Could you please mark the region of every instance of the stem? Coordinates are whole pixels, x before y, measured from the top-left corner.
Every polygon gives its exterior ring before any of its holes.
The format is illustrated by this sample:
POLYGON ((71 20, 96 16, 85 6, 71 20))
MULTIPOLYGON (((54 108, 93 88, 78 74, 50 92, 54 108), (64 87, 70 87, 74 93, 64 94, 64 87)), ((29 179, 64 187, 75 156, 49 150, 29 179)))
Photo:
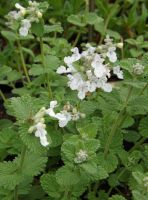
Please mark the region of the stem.
POLYGON ((0 95, 2 98, 4 102, 5 104, 7 100, 3 92, 2 91, 1 89, 0 91, 0 95))
POLYGON ((113 13, 114 13, 115 8, 116 10, 118 0, 116 0, 115 5, 114 3, 114 8, 112 9, 111 10, 106 19, 105 20, 104 28, 103 33, 101 36, 99 43, 100 44, 102 44, 104 37, 105 33, 106 35, 107 28, 113 13))
POLYGON ((146 85, 144 87, 141 91, 139 95, 141 96, 141 94, 142 96, 144 92, 148 85, 148 83, 146 83, 146 85))
MULTIPOLYGON (((43 45, 43 40, 41 36, 40 39, 40 45, 41 55, 42 63, 45 71, 46 67, 45 62, 44 52, 43 45)), ((52 97, 52 92, 49 80, 49 74, 47 73, 45 73, 45 76, 48 90, 49 93, 49 97, 53 98, 52 97)))
POLYGON ((81 35, 81 32, 79 31, 73 44, 73 46, 74 48, 77 44, 81 35))
POLYGON ((145 138, 141 138, 140 140, 136 142, 134 146, 129 150, 129 154, 130 153, 136 149, 138 148, 136 147, 139 147, 142 143, 143 145, 143 142, 147 139, 145 138))
POLYGON ((29 75, 28 74, 27 68, 25 62, 24 56, 22 51, 22 47, 20 42, 21 41, 17 40, 17 43, 20 55, 22 66, 26 77, 29 84, 31 82, 30 79, 29 75))
MULTIPOLYGON (((89 25, 88 28, 88 38, 89 42, 92 42, 93 40, 94 31, 94 27, 91 25, 89 25)), ((89 0, 89 12, 94 12, 95 6, 95 0, 89 0)))
POLYGON ((122 109, 121 109, 116 118, 115 122, 114 122, 108 137, 107 140, 106 145, 105 143, 104 153, 105 159, 108 154, 110 146, 112 142, 113 138, 117 131, 121 126, 125 120, 126 119, 124 113, 125 113, 125 109, 127 105, 129 99, 131 95, 133 88, 133 86, 131 86, 129 90, 128 94, 122 109))
MULTIPOLYGON (((20 164, 18 170, 19 173, 23 172, 22 171, 23 166, 24 162, 27 149, 28 148, 24 145, 22 148, 20 159, 20 164)), ((14 200, 18 200, 18 186, 16 186, 14 192, 14 200)))
POLYGON ((86 12, 89 12, 89 0, 85 0, 85 8, 86 12))

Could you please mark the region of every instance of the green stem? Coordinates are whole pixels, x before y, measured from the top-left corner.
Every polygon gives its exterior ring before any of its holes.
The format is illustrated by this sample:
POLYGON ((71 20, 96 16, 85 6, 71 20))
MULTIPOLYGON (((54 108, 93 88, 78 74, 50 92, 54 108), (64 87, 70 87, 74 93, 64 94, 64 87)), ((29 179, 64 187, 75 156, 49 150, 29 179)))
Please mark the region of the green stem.
MULTIPOLYGON (((93 41, 94 31, 94 27, 91 25, 89 25, 88 28, 88 41, 91 42, 93 41)), ((94 12, 95 8, 95 0, 89 0, 89 12, 94 12)))
POLYGON ((109 23, 115 9, 116 9, 118 0, 116 0, 115 5, 114 3, 114 8, 112 9, 111 10, 109 14, 108 14, 106 19, 105 20, 104 28, 103 33, 101 36, 99 43, 100 44, 102 44, 104 37, 104 36, 106 33, 108 26, 109 23))
POLYGON ((17 43, 20 55, 22 65, 23 69, 24 72, 28 82, 28 83, 32 82, 30 80, 30 78, 28 74, 27 68, 25 62, 24 56, 22 51, 22 47, 20 42, 21 41, 17 40, 17 43))
MULTIPOLYGON (((27 149, 28 148, 24 145, 23 145, 20 158, 20 164, 18 169, 18 173, 21 173, 22 171, 24 162, 27 149)), ((14 192, 14 200, 18 200, 18 186, 16 186, 14 192)))
POLYGON ((77 44, 81 35, 81 32, 79 31, 73 44, 73 46, 74 48, 77 44))
POLYGON ((147 139, 145 138, 141 138, 140 140, 136 142, 134 146, 129 150, 129 154, 130 153, 136 149, 142 144, 143 144, 143 142, 147 139))
POLYGON ((2 98, 4 102, 5 104, 7 100, 3 92, 2 91, 1 89, 0 91, 0 95, 2 98))
MULTIPOLYGON (((40 45, 41 55, 42 63, 45 71, 46 67, 45 62, 44 52, 43 45, 43 40, 41 36, 40 39, 40 45)), ((47 88, 49 93, 49 97, 52 98, 52 92, 49 79, 49 74, 47 73, 45 73, 46 82, 47 84, 47 88)))
POLYGON ((85 0, 85 8, 86 12, 89 12, 89 0, 85 0))
POLYGON ((148 85, 148 83, 146 83, 146 84, 141 91, 139 95, 141 95, 139 96, 143 95, 144 92, 148 85))
POLYGON ((131 86, 128 93, 127 97, 124 103, 123 107, 120 111, 116 117, 115 122, 114 122, 108 137, 107 140, 106 145, 105 143, 104 153, 105 158, 108 154, 110 146, 112 142, 113 138, 117 131, 121 126, 125 120, 126 119, 125 116, 125 109, 126 107, 132 92, 133 88, 132 86, 131 86))

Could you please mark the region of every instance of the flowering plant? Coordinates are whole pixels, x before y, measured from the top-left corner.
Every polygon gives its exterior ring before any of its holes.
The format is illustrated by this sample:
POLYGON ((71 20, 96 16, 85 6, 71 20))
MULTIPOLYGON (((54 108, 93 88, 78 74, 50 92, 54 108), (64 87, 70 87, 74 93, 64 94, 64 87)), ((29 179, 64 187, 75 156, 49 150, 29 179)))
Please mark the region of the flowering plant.
MULTIPOLYGON (((148 62, 146 50, 147 46, 145 21, 147 16, 147 10, 145 1, 138 2, 117 0, 114 4, 114 1, 96 0, 65 1, 61 0, 55 1, 39 1, 27 1, 19 2, 13 1, 13 7, 2 19, 2 43, 0 55, 0 99, 1 103, 0 120, 0 199, 5 200, 78 200, 82 199, 95 200, 148 200, 148 174, 147 170, 148 154, 147 138, 148 134, 148 92, 147 88, 148 72, 148 62)), ((8 2, 3 3, 8 6, 8 2)))

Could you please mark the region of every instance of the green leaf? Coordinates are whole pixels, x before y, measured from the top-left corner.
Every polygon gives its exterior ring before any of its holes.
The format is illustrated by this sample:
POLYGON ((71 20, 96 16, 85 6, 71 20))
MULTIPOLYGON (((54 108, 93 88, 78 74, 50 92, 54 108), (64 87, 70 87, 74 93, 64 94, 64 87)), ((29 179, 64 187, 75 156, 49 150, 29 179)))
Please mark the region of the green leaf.
POLYGON ((109 153, 111 154, 108 154, 106 158, 104 158, 104 154, 102 153, 98 153, 97 156, 98 161, 98 165, 101 166, 109 173, 113 172, 117 167, 118 163, 117 157, 113 154, 109 153))
POLYGON ((114 195, 107 200, 126 200, 123 196, 119 195, 114 195))
POLYGON ((10 67, 6 66, 1 66, 0 69, 0 79, 2 79, 7 76, 7 74, 11 72, 12 70, 10 67))
POLYGON ((6 162, 0 163, 0 186, 4 187, 6 189, 13 190, 16 186, 17 185, 22 181, 22 175, 17 173, 18 166, 16 162, 12 162, 8 161, 9 162, 4 161, 6 162))
POLYGON ((56 175, 56 179, 58 184, 66 187, 69 187, 77 184, 79 181, 80 180, 78 172, 71 170, 69 167, 65 166, 57 170, 56 175))
POLYGON ((50 174, 46 174, 41 177, 41 185, 46 193, 50 196, 57 199, 60 198, 61 194, 60 195, 61 190, 60 192, 60 187, 56 180, 55 175, 53 174, 48 173, 50 174))
POLYGON ((128 107, 127 108, 127 112, 131 115, 147 114, 148 110, 148 97, 146 96, 139 96, 141 97, 137 97, 129 101, 128 107))
POLYGON ((135 200, 140 200, 138 199, 143 200, 147 200, 148 199, 148 195, 147 194, 145 195, 141 194, 141 192, 136 190, 133 190, 132 192, 134 199, 135 200))
MULTIPOLYGON (((31 177, 39 175, 44 169, 46 165, 47 159, 47 157, 46 156, 42 156, 37 153, 33 153, 28 151, 25 155, 25 156, 22 169, 22 173, 24 176, 28 176, 31 177)), ((20 157, 19 157, 15 159, 15 161, 20 163, 20 157)))
POLYGON ((85 27, 87 23, 86 24, 86 19, 84 15, 77 14, 79 15, 71 15, 67 18, 68 22, 69 22, 77 26, 84 27, 85 27))
MULTIPOLYGON (((25 124, 26 125, 21 125, 21 128, 20 126, 19 131, 20 137, 22 141, 27 147, 31 152, 41 154, 45 153, 47 150, 47 148, 43 147, 40 143, 39 138, 35 137, 34 133, 29 133, 28 130, 30 126, 29 126, 25 124)), ((49 141, 49 138, 48 139, 49 141)))
POLYGON ((90 12, 85 14, 86 22, 91 25, 97 24, 103 21, 103 18, 99 17, 96 13, 90 12))
POLYGON ((143 118, 142 118, 139 125, 139 131, 141 135, 147 138, 148 138, 148 116, 143 118))
POLYGON ((55 25, 52 25, 48 26, 50 25, 45 25, 44 29, 45 27, 45 33, 57 32, 62 33, 63 31, 63 27, 62 29, 61 24, 53 24, 55 25))
POLYGON ((32 34, 33 32, 36 36, 41 37, 43 36, 44 32, 44 24, 42 20, 40 22, 36 22, 32 23, 31 28, 32 34))
POLYGON ((17 80, 21 79, 22 76, 21 73, 15 70, 12 71, 7 74, 7 77, 8 81, 12 82, 17 80))
POLYGON ((18 38, 17 34, 14 33, 10 31, 1 31, 1 34, 9 41, 13 42, 17 40, 18 40, 18 38))
POLYGON ((39 108, 39 103, 37 99, 35 98, 33 98, 28 95, 20 97, 14 97, 10 99, 10 104, 7 106, 9 113, 10 114, 17 118, 17 119, 19 122, 20 123, 24 123, 30 119, 35 115, 39 108))

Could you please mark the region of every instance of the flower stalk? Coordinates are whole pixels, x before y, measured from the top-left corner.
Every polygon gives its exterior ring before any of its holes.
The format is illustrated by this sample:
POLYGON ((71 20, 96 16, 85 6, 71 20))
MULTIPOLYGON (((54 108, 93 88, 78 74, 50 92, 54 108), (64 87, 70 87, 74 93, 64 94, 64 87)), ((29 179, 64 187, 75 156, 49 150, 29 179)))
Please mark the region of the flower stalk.
POLYGON ((24 56, 22 51, 22 47, 20 42, 21 41, 17 40, 18 50, 19 48, 20 57, 23 69, 24 72, 27 80, 29 84, 31 82, 30 79, 29 75, 28 74, 27 68, 25 62, 24 56))
POLYGON ((121 109, 116 118, 115 122, 114 122, 108 137, 104 150, 104 153, 105 159, 108 154, 110 146, 112 142, 114 136, 118 130, 122 125, 126 118, 125 115, 125 111, 127 110, 125 110, 131 95, 133 90, 133 86, 131 86, 129 90, 128 94, 122 109, 121 109))
MULTIPOLYGON (((45 61, 44 51, 43 46, 43 40, 41 36, 40 38, 40 45, 41 55, 42 63, 45 71, 46 68, 45 61)), ((52 90, 50 84, 49 77, 48 73, 45 74, 46 78, 47 88, 49 93, 49 97, 52 98, 52 90)))

